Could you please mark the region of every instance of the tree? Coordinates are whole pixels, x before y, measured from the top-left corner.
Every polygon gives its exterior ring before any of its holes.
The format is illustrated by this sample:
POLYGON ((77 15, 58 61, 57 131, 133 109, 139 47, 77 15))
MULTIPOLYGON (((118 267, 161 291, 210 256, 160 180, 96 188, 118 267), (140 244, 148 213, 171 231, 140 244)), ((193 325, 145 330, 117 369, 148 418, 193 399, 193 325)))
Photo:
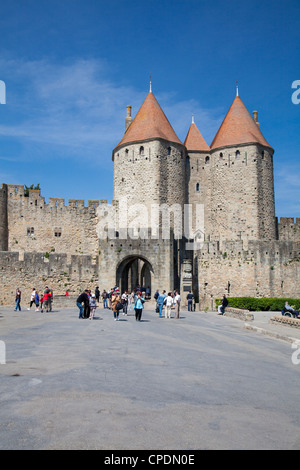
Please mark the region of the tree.
POLYGON ((29 190, 40 190, 40 184, 38 183, 35 187, 33 183, 31 186, 24 185, 24 196, 27 197, 29 196, 29 190))

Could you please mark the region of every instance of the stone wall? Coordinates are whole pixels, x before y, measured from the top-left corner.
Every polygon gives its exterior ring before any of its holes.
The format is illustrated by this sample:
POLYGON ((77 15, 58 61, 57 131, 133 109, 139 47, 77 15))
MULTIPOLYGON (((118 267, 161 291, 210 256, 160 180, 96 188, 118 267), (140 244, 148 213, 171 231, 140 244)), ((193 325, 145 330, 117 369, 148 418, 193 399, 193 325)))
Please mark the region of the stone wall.
POLYGON ((118 270, 125 268, 127 262, 136 259, 145 260, 151 267, 151 284, 152 296, 158 288, 161 292, 163 289, 167 290, 174 289, 174 240, 155 239, 151 239, 151 231, 149 228, 147 238, 139 237, 135 239, 129 237, 125 240, 120 238, 100 240, 100 244, 99 283, 100 291, 109 289, 115 285, 118 280, 117 278, 118 270))
POLYGON ((245 296, 256 297, 283 297, 300 298, 300 242, 268 241, 249 241, 246 250, 242 241, 239 242, 206 243, 198 253, 198 275, 200 308, 215 308, 215 299, 221 297, 224 293, 228 296, 235 297, 245 296))
POLYGON ((278 232, 279 240, 298 241, 300 241, 300 218, 296 218, 296 223, 294 218, 292 217, 281 217, 279 221, 278 222, 278 232))
POLYGON ((54 198, 49 197, 49 203, 45 204, 45 198, 40 196, 40 190, 29 190, 29 197, 24 197, 24 187, 20 185, 7 185, 8 229, 9 236, 8 245, 8 251, 31 252, 54 252, 70 254, 84 254, 96 257, 98 253, 98 240, 96 232, 97 218, 96 211, 100 201, 88 201, 88 207, 84 206, 84 200, 70 198, 68 206, 64 206, 64 199, 54 198))
POLYGON ((32 288, 36 288, 39 292, 43 292, 46 285, 52 288, 55 295, 64 295, 67 289, 71 294, 76 295, 88 287, 93 291, 98 284, 98 259, 95 261, 91 256, 62 254, 50 253, 49 258, 45 258, 43 253, 24 253, 22 257, 18 252, 0 252, 0 271, 1 275, 0 304, 5 305, 14 305, 16 289, 19 287, 22 292, 22 302, 24 305, 30 302, 30 295, 32 288))

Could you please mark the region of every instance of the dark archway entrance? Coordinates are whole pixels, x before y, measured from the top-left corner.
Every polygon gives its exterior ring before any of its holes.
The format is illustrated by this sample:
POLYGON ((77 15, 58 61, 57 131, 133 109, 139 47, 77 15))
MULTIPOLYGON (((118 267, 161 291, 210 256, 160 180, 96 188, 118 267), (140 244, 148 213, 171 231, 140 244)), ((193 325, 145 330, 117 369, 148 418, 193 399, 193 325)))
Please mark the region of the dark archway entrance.
POLYGON ((153 270, 152 266, 149 261, 145 258, 140 256, 136 256, 132 255, 125 258, 118 266, 116 274, 116 283, 119 287, 122 293, 126 290, 130 292, 138 287, 143 288, 141 287, 147 288, 149 285, 151 293, 151 286, 153 279, 153 270))

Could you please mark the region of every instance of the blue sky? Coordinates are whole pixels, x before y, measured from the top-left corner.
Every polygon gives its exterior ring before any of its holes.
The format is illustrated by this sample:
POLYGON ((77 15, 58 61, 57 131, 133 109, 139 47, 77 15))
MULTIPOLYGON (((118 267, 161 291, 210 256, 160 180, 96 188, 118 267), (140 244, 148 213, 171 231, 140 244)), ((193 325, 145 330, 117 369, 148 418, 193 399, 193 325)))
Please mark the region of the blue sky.
POLYGON ((300 131, 300 106, 292 103, 292 83, 300 78, 300 1, 254 0, 235 1, 195 0, 109 0, 0 0, 0 79, 6 83, 6 105, 0 105, 0 182, 29 185, 40 183, 44 198, 55 197, 85 199, 112 199, 112 150, 122 138, 127 104, 131 104, 134 116, 149 91, 149 77, 151 73, 153 91, 179 138, 184 141, 194 113, 196 124, 209 145, 212 141, 235 96, 235 85, 238 80, 240 96, 250 113, 256 108, 263 135, 274 149, 274 171, 277 216, 300 217, 300 131))

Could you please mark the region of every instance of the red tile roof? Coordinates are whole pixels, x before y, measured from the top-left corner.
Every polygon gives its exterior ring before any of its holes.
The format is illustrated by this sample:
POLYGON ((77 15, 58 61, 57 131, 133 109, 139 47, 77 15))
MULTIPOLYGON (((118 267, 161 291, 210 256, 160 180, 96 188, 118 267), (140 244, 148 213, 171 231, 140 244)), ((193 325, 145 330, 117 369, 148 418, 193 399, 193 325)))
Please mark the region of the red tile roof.
POLYGON ((199 130, 198 129, 195 123, 192 123, 190 127, 184 143, 188 151, 205 151, 210 150, 209 146, 208 146, 199 130))
POLYGON ((155 138, 160 138, 172 142, 182 144, 182 143, 177 136, 168 120, 152 92, 149 92, 146 98, 131 124, 125 133, 122 139, 116 147, 115 150, 122 145, 155 138))
POLYGON ((216 149, 216 148, 247 143, 259 143, 265 146, 272 148, 265 139, 255 121, 246 108, 239 96, 236 96, 216 135, 211 144, 211 149, 216 149))

